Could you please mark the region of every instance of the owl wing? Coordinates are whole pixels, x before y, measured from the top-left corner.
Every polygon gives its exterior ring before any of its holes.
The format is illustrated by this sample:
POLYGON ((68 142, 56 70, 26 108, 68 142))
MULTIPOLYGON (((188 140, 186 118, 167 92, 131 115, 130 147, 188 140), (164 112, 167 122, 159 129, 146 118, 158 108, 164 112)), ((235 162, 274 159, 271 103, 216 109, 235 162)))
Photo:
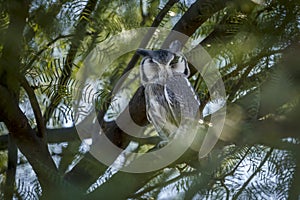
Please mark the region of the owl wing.
MULTIPOLYGON (((167 139, 169 135, 173 133, 178 128, 178 124, 175 119, 173 115, 174 109, 169 108, 169 104, 166 96, 165 95, 165 89, 164 85, 152 83, 153 84, 147 84, 145 87, 145 94, 147 113, 147 117, 148 119, 154 126, 159 135, 163 137, 165 139, 167 139)), ((179 102, 177 102, 172 97, 172 105, 179 105, 179 102)))
POLYGON ((180 99, 181 97, 174 93, 174 91, 166 85, 164 87, 164 95, 166 99, 171 117, 173 120, 177 127, 179 127, 181 119, 181 110, 180 99))
MULTIPOLYGON (((199 109, 200 103, 190 83, 186 77, 184 75, 180 74, 175 74, 174 76, 169 78, 166 83, 165 87, 167 88, 166 90, 174 100, 168 100, 169 106, 172 110, 171 112, 176 113, 180 113, 181 118, 179 118, 179 123, 180 125, 180 120, 184 118, 188 118, 192 119, 197 117, 199 113, 199 109), (175 104, 171 101, 174 101, 178 103, 174 105, 175 104)), ((178 116, 180 115, 176 114, 174 115, 178 116)))

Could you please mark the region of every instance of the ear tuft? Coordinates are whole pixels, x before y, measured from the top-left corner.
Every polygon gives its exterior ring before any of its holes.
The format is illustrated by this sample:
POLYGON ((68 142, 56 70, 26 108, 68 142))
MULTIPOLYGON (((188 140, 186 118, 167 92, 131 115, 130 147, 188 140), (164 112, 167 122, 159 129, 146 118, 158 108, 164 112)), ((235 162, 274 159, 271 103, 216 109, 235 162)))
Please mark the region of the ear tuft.
POLYGON ((181 42, 178 40, 174 40, 169 46, 169 50, 174 53, 178 53, 182 50, 182 46, 183 47, 181 42))
POLYGON ((148 50, 139 48, 139 49, 136 50, 136 53, 142 56, 150 56, 151 52, 150 54, 151 50, 148 50))

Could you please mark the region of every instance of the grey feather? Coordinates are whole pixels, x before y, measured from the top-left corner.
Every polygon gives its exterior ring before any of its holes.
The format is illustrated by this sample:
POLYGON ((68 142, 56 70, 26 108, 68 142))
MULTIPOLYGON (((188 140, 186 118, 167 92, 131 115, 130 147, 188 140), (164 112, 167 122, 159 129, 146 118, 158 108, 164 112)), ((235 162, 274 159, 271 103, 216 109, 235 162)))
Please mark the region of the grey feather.
POLYGON ((182 47, 181 43, 178 41, 174 41, 170 46, 168 50, 150 50, 140 49, 136 52, 144 57, 141 63, 140 70, 142 84, 145 86, 145 94, 147 115, 148 119, 153 125, 158 133, 164 140, 168 140, 168 138, 173 138, 176 131, 185 121, 186 119, 197 120, 199 117, 199 109, 200 103, 196 96, 195 92, 187 78, 189 74, 189 68, 185 57, 179 52, 182 47))

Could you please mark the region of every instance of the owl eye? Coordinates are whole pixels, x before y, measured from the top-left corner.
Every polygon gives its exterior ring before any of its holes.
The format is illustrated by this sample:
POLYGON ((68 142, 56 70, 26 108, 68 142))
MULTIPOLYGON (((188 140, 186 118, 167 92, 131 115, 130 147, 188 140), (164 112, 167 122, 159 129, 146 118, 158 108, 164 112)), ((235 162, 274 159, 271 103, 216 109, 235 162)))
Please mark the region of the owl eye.
POLYGON ((170 66, 173 68, 175 68, 176 65, 180 60, 181 59, 183 58, 179 56, 175 56, 173 60, 170 62, 170 66))
POLYGON ((175 56, 173 60, 170 62, 170 66, 174 71, 178 73, 183 74, 186 76, 189 76, 189 69, 186 62, 185 58, 181 56, 175 56))

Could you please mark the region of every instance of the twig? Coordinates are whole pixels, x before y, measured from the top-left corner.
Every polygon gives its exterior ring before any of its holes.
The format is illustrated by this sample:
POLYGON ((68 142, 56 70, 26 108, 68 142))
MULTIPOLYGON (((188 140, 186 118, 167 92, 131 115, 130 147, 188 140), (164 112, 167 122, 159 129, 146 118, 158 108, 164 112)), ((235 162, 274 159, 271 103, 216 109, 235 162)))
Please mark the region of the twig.
MULTIPOLYGON (((229 73, 223 76, 223 80, 225 81, 232 77, 237 76, 240 72, 243 69, 247 66, 252 65, 256 63, 261 59, 265 57, 267 57, 276 54, 282 53, 283 50, 281 48, 280 50, 276 50, 264 53, 261 54, 256 57, 255 56, 255 60, 251 60, 247 62, 240 64, 236 69, 229 73)), ((227 67, 232 67, 233 63, 230 63, 230 64, 224 67, 224 69, 229 68, 227 67)))
POLYGON ((38 57, 39 59, 39 56, 53 44, 59 40, 62 39, 70 37, 73 37, 74 35, 75 34, 71 34, 67 35, 60 35, 58 36, 54 39, 46 44, 46 46, 37 52, 34 56, 29 62, 30 63, 26 64, 24 68, 25 68, 25 70, 29 68, 36 60, 38 57))
POLYGON ((232 88, 228 98, 228 101, 232 101, 236 94, 240 88, 240 87, 245 80, 245 79, 249 74, 251 71, 256 65, 252 65, 248 66, 245 72, 244 72, 239 80, 236 85, 232 88))
POLYGON ((244 160, 251 149, 251 147, 249 147, 243 156, 232 170, 224 175, 223 175, 221 179, 223 179, 227 176, 233 175, 235 171, 236 171, 239 166, 243 161, 244 160))
POLYGON ((229 200, 230 192, 230 191, 224 182, 224 180, 220 180, 221 185, 225 188, 226 194, 226 200, 229 200))
POLYGON ((233 197, 232 199, 234 200, 238 199, 239 196, 248 185, 251 181, 261 169, 263 165, 264 165, 271 155, 274 149, 272 148, 270 148, 270 149, 267 153, 263 160, 262 160, 260 164, 256 170, 248 179, 242 186, 239 190, 233 197))

